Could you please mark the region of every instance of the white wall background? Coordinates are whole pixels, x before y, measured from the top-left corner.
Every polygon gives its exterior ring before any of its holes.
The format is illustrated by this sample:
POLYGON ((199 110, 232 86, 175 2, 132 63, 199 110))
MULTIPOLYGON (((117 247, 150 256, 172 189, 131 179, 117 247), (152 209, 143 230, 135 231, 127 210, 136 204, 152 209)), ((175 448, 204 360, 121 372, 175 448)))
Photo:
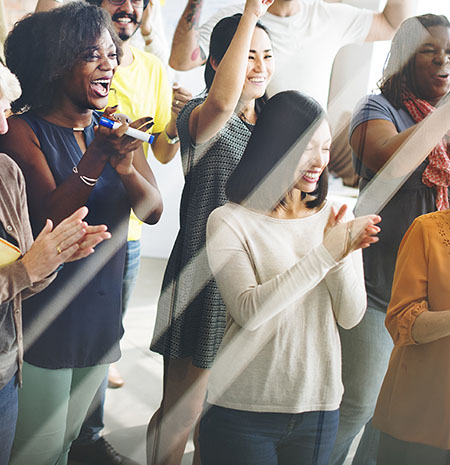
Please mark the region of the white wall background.
MULTIPOLYGON (((331 122, 336 128, 344 113, 350 113, 358 100, 363 96, 376 88, 376 83, 381 76, 382 68, 390 46, 389 42, 381 42, 373 44, 351 45, 341 50, 336 58, 330 90, 329 109, 331 122)), ((142 241, 142 255, 167 259, 169 255, 179 227, 178 216, 179 204, 184 181, 179 153, 169 164, 163 166, 149 156, 149 160, 158 182, 164 200, 164 212, 160 221, 156 226, 144 226, 142 241)), ((179 18, 186 5, 187 0, 166 0, 163 12, 167 35, 170 41, 179 18)), ((190 90, 193 95, 197 94, 204 89, 203 68, 187 72, 176 72, 173 79, 190 90)), ((450 18, 450 0, 411 0, 417 3, 417 14, 431 13, 444 14, 450 18)), ((206 0, 202 11, 201 24, 220 7, 240 2, 238 0, 206 0)), ((345 2, 357 6, 381 11, 387 0, 345 0, 345 2)))

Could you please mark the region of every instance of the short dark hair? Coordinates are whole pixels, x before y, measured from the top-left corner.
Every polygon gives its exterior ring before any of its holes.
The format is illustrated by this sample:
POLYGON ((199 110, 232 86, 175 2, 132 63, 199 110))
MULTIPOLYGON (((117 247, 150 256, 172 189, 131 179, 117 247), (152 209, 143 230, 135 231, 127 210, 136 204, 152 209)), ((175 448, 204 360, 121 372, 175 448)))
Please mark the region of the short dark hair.
MULTIPOLYGON (((92 5, 99 7, 101 7, 103 0, 86 0, 86 2, 92 5)), ((144 9, 148 6, 149 0, 145 0, 143 1, 144 5, 144 9)))
POLYGON ((403 106, 402 94, 405 89, 410 90, 416 97, 418 92, 415 80, 415 58, 417 50, 422 44, 428 28, 435 26, 441 26, 450 28, 450 23, 445 15, 426 14, 406 19, 400 26, 393 39, 382 77, 378 84, 380 91, 395 108, 399 108, 403 106))
POLYGON ((103 9, 80 2, 72 2, 59 8, 53 9, 47 12, 34 13, 17 22, 8 36, 5 46, 5 53, 7 66, 18 78, 22 88, 22 96, 12 104, 13 113, 30 109, 44 109, 52 104, 55 93, 55 83, 74 66, 77 61, 91 48, 95 45, 105 30, 109 32, 117 50, 119 62, 122 54, 121 42, 116 33, 110 17, 103 9))
MULTIPOLYGON (((263 108, 259 116, 241 160, 227 182, 226 189, 226 195, 230 201, 265 212, 270 211, 282 204, 292 188, 295 181, 294 174, 302 155, 312 136, 325 117, 325 111, 314 99, 296 91, 285 91, 274 95, 263 108)), ((327 173, 325 169, 319 179, 315 192, 307 195, 313 195, 314 199, 306 203, 307 208, 313 208, 322 204, 326 198, 328 188, 327 173)))
MULTIPOLYGON (((215 71, 211 64, 211 59, 216 63, 220 63, 226 52, 231 42, 238 27, 242 14, 239 13, 232 16, 223 18, 215 25, 211 34, 209 50, 209 55, 205 65, 204 77, 207 91, 210 90, 215 75, 215 71)), ((262 106, 266 103, 267 98, 266 93, 264 96, 256 100, 256 113, 258 114, 261 110, 262 106)), ((256 24, 256 26, 266 32, 270 39, 270 34, 267 28, 259 21, 256 24)))

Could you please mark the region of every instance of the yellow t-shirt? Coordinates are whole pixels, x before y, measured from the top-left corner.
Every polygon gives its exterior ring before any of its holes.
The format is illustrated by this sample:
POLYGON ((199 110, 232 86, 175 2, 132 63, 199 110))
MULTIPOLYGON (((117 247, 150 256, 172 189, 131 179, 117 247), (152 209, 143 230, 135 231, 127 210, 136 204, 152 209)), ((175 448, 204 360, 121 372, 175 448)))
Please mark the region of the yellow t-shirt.
MULTIPOLYGON (((151 130, 155 134, 161 133, 169 121, 171 116, 170 112, 171 108, 172 92, 163 64, 156 56, 131 46, 134 59, 130 66, 119 66, 114 76, 108 101, 108 106, 118 105, 118 112, 125 114, 134 120, 144 116, 150 116, 154 118, 154 125, 151 130)), ((141 238, 142 222, 131 212, 130 219, 128 240, 137 240, 141 238)), ((148 144, 144 144, 144 150, 147 156, 148 144)))

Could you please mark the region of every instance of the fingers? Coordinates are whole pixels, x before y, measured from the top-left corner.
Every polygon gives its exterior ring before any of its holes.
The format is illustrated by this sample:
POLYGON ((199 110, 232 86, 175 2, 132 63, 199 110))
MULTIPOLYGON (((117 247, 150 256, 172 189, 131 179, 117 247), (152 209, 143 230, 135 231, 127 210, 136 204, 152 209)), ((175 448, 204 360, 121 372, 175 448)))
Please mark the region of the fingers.
POLYGON ((154 125, 154 121, 152 117, 141 117, 130 124, 131 127, 138 129, 145 132, 149 129, 154 125))
POLYGON ((338 223, 343 220, 348 208, 346 204, 345 204, 341 206, 337 214, 335 214, 335 223, 338 223))
POLYGON ((84 238, 78 245, 78 249, 74 250, 74 253, 65 260, 65 261, 69 262, 81 259, 86 257, 90 255, 94 252, 94 248, 103 241, 111 238, 111 234, 106 230, 106 226, 101 225, 92 227, 91 231, 98 230, 98 231, 87 234, 84 238))
POLYGON ((35 241, 37 241, 42 240, 45 236, 51 232, 53 227, 53 223, 52 220, 48 219, 47 219, 44 227, 41 231, 37 237, 35 241))
POLYGON ((111 118, 111 117, 116 111, 118 107, 118 105, 117 105, 110 107, 106 107, 104 111, 103 116, 106 118, 111 118))

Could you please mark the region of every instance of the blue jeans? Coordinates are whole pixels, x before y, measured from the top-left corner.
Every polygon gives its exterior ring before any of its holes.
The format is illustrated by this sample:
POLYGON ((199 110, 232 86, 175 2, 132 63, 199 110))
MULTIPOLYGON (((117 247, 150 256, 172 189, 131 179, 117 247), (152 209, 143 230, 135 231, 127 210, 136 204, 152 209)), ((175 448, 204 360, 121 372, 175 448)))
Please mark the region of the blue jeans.
MULTIPOLYGON (((108 381, 108 377, 106 376, 98 390, 89 409, 88 414, 83 424, 79 435, 74 444, 78 445, 87 444, 94 442, 100 438, 100 433, 104 426, 103 418, 104 416, 104 406, 108 381)), ((127 241, 127 247, 122 287, 122 315, 125 314, 131 295, 136 285, 140 264, 140 240, 135 241, 127 241)))
POLYGON ((0 390, 0 465, 8 465, 10 454, 13 443, 16 427, 18 412, 18 390, 16 382, 16 376, 13 376, 11 380, 0 390))
POLYGON ((340 419, 336 442, 328 465, 343 465, 352 442, 361 429, 366 426, 353 461, 353 465, 375 465, 378 446, 379 432, 372 427, 371 421, 378 396, 387 368, 393 345, 392 340, 384 325, 385 313, 375 309, 368 307, 363 320, 355 327, 349 330, 339 329, 342 347, 342 353, 344 394, 340 408, 340 419))
POLYGON ((199 440, 202 465, 326 465, 333 446, 339 419, 339 411, 319 411, 294 414, 280 413, 264 413, 243 411, 207 405, 208 409, 201 419, 199 440))

